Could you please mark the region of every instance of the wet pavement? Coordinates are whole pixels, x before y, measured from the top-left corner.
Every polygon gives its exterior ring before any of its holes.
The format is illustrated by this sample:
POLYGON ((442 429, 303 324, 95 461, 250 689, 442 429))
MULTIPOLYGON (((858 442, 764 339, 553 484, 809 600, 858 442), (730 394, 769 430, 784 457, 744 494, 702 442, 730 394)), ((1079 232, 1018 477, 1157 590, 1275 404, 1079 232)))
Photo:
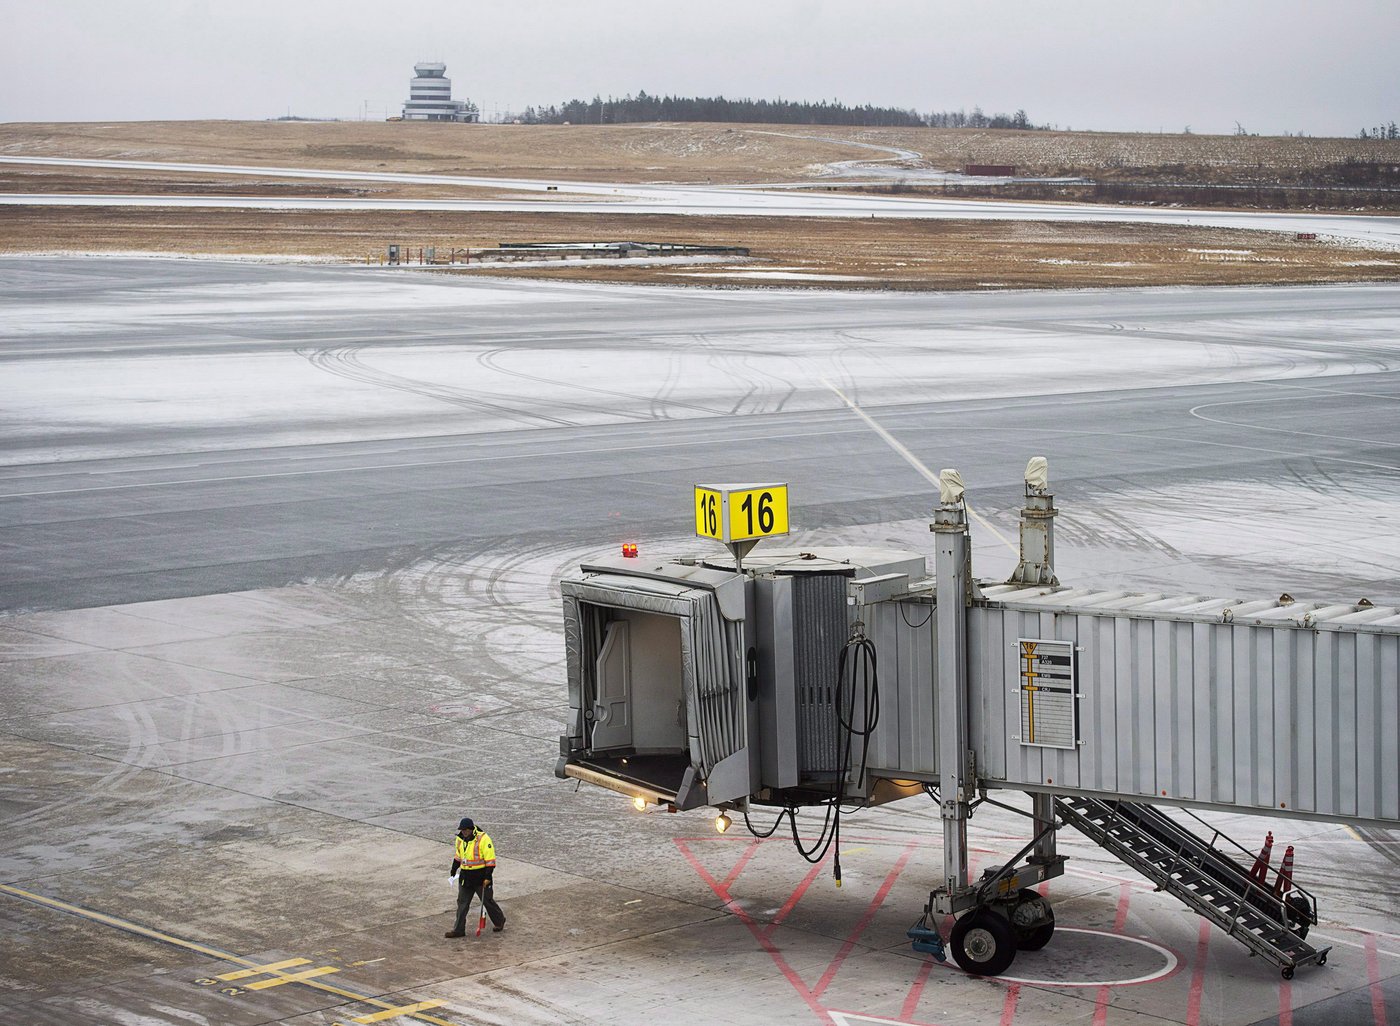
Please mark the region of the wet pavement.
MULTIPOLYGON (((905 937, 942 873, 938 810, 924 798, 854 815, 842 826, 843 887, 794 852, 790 837, 715 832, 705 814, 636 813, 624 798, 552 777, 566 699, 557 582, 562 572, 629 539, 658 555, 698 550, 686 527, 690 483, 776 473, 793 483, 796 545, 854 543, 929 551, 927 483, 829 393, 827 374, 931 467, 958 465, 987 524, 1012 537, 1025 456, 1048 451, 1058 499, 1057 569, 1063 580, 1162 592, 1398 599, 1395 290, 1152 290, 1124 295, 866 298, 444 284, 404 286, 342 270, 68 262, 4 270, 23 302, 0 315, 0 355, 12 383, 0 499, 5 598, 0 629, 0 1023, 21 1026, 417 1022, 458 1024, 633 1023, 1217 1024, 1394 1023, 1400 1015, 1400 840, 1380 827, 1214 814, 1211 819, 1250 848, 1269 830, 1296 849, 1298 880, 1319 896, 1329 963, 1288 980, 1084 840, 1062 835, 1069 871, 1048 886, 1058 933, 999 980, 981 980, 912 952, 905 937), (451 829, 470 814, 496 838, 506 932, 449 941, 451 829), (629 349, 635 381, 608 380, 629 349), (46 304, 69 311, 66 326, 38 316, 46 304), (303 299, 346 308, 311 317, 303 299), (384 346, 387 317, 408 337, 384 346)), ((984 806, 971 825, 978 870, 1010 857, 1028 838, 1021 818, 984 806)), ((1015 558, 992 531, 974 528, 975 572, 1004 578, 1015 558)))

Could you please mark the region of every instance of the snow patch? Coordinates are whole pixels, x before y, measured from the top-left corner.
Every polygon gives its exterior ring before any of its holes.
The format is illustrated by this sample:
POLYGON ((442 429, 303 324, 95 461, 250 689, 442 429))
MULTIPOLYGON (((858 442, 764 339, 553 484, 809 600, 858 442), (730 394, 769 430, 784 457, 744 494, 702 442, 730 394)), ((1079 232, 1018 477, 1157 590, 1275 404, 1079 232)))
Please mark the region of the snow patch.
POLYGON ((689 272, 680 272, 675 276, 695 277, 782 280, 846 281, 868 281, 877 279, 866 276, 839 274, 769 270, 751 270, 747 271, 689 272))

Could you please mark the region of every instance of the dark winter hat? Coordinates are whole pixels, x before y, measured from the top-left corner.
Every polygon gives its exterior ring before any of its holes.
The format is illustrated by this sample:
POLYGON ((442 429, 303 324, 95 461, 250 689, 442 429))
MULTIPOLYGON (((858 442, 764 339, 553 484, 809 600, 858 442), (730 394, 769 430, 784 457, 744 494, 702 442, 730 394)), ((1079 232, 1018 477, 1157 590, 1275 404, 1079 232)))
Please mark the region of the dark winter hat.
POLYGON ((464 830, 469 831, 474 830, 474 821, 470 818, 462 818, 459 823, 459 832, 464 830))

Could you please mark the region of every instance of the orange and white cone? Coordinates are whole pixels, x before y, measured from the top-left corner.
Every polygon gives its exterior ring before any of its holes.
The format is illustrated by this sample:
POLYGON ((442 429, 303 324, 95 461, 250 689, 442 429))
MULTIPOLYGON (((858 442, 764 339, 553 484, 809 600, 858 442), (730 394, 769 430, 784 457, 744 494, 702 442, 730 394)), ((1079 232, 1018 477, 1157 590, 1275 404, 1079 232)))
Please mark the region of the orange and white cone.
POLYGON ((1293 889, 1294 847, 1290 845, 1286 849, 1276 881, 1273 893, 1275 897, 1281 897, 1293 889))
POLYGON ((1267 833, 1265 842, 1249 873, 1250 880, 1264 886, 1267 881, 1267 876, 1271 860, 1271 856, 1274 838, 1271 831, 1267 833))

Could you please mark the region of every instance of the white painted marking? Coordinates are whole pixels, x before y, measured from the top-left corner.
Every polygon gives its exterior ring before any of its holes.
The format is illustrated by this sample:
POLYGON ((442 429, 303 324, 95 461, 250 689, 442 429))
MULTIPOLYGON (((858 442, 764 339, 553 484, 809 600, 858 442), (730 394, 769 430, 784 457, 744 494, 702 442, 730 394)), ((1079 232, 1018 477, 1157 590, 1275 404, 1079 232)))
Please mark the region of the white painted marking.
POLYGON ((1071 933, 1101 936, 1142 946, 1158 953, 1164 958, 1166 964, 1160 970, 1134 978, 1110 980, 1074 981, 1058 981, 1003 975, 996 978, 1000 981, 1063 988, 1089 988, 1122 986, 1152 982, 1171 974, 1176 969, 1178 962, 1177 956, 1168 948, 1145 939, 1107 931, 1079 928, 1056 927, 1056 934, 1071 933))
MULTIPOLYGON (((916 456, 865 412, 839 388, 829 380, 823 379, 822 383, 833 392, 855 413, 883 439, 887 444, 922 476, 936 488, 940 485, 938 477, 921 462, 916 456)), ((1003 535, 989 522, 974 510, 969 502, 964 498, 964 505, 970 515, 1000 541, 1014 552, 1019 553, 1019 548, 1003 535)))
POLYGON ((857 1013, 832 1010, 827 1010, 835 1026, 855 1026, 855 1024, 873 1024, 873 1026, 920 1026, 922 1025, 905 1020, 897 1020, 866 1015, 857 1013))
MULTIPOLYGON (((1237 429, 1258 431, 1273 435, 1283 434, 1304 437, 1366 444, 1387 447, 1400 447, 1400 443, 1387 440, 1296 430, 1274 426, 1262 426, 1245 422, 1233 421, 1205 415, 1202 410, 1281 402, 1296 403, 1300 400, 1296 395, 1274 398, 1237 400, 1204 404, 1192 408, 1188 411, 1191 416, 1206 422, 1237 429)), ((1390 401, 1400 401, 1400 397, 1390 396, 1369 396, 1390 401)))

